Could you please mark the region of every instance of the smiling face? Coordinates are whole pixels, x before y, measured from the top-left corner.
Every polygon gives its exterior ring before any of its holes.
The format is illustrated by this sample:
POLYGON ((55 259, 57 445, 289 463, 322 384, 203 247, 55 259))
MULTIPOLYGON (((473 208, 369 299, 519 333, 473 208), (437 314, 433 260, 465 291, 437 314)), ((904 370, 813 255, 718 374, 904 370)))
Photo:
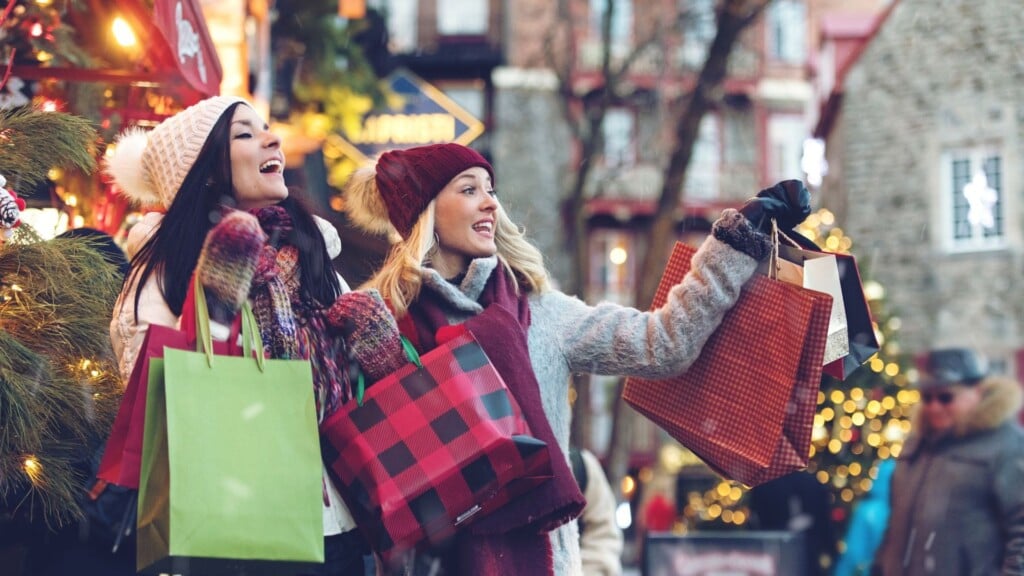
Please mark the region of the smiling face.
POLYGON ((287 198, 288 192, 283 175, 285 164, 280 138, 269 131, 269 126, 250 106, 240 105, 235 110, 230 127, 230 151, 233 192, 239 209, 246 210, 268 206, 287 198))
POLYGON ((499 205, 488 171, 481 167, 471 167, 453 178, 438 194, 435 201, 435 231, 438 242, 437 252, 433 259, 433 265, 443 276, 450 278, 464 272, 472 259, 494 255, 497 250, 495 242, 496 212, 499 205))

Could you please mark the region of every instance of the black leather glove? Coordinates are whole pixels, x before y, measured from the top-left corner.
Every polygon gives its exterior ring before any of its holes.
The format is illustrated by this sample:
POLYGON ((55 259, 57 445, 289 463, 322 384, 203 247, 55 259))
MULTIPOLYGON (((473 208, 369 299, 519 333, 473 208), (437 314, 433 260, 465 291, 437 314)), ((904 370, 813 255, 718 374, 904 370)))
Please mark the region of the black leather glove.
POLYGON ((756 229, 765 233, 771 233, 771 218, 776 219, 779 229, 786 231, 791 230, 804 221, 811 211, 810 202, 810 193, 800 180, 786 180, 760 191, 757 195, 746 202, 739 210, 756 229))

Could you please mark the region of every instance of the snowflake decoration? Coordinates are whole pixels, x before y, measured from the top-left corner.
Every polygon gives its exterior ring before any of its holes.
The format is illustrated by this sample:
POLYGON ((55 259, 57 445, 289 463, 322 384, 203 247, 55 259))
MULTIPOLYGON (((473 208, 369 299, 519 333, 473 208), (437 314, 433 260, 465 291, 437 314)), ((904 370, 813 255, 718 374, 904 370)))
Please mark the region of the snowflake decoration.
POLYGON ((987 229, 994 228, 995 224, 993 209, 998 199, 998 191, 989 187, 986 175, 983 170, 977 170, 973 175, 971 181, 964 186, 962 192, 969 205, 969 210, 967 216, 968 221, 975 226, 981 226, 987 229))

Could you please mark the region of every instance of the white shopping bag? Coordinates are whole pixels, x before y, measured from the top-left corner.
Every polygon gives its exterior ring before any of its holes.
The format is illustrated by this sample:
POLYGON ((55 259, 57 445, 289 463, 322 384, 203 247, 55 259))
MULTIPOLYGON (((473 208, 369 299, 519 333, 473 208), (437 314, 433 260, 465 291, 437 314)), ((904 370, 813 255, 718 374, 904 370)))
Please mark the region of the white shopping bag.
POLYGON ((846 314, 836 257, 831 254, 800 249, 783 245, 779 245, 779 259, 775 262, 777 278, 783 281, 828 294, 833 298, 826 349, 822 363, 826 365, 849 354, 849 338, 846 314))

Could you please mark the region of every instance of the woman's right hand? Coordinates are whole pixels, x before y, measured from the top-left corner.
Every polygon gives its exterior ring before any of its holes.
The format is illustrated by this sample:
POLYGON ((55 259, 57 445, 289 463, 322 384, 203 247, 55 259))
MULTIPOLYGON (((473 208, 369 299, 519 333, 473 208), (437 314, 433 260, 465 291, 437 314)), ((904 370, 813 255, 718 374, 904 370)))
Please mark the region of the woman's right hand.
POLYGON ((218 303, 228 307, 233 311, 237 311, 247 299, 260 255, 267 238, 256 217, 244 211, 233 210, 225 215, 220 222, 213 227, 207 235, 196 269, 200 282, 218 303))

